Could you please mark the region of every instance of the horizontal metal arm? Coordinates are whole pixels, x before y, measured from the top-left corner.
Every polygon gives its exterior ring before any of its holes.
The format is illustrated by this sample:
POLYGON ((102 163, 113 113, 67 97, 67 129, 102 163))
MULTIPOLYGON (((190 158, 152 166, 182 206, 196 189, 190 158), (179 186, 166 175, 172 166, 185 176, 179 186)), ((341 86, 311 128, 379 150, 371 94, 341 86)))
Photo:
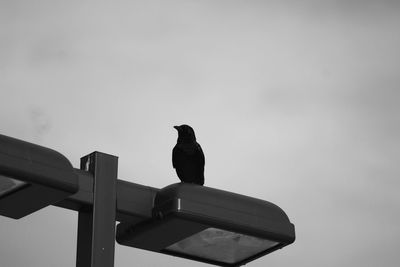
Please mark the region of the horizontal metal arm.
MULTIPOLYGON (((129 222, 135 224, 151 218, 152 216, 152 210, 155 197, 159 189, 129 182, 118 179, 117 182, 117 195, 116 220, 122 222, 129 222)), ((78 211, 92 208, 93 204, 93 175, 89 172, 78 169, 74 169, 79 178, 79 191, 75 194, 53 205, 72 210, 78 211)))

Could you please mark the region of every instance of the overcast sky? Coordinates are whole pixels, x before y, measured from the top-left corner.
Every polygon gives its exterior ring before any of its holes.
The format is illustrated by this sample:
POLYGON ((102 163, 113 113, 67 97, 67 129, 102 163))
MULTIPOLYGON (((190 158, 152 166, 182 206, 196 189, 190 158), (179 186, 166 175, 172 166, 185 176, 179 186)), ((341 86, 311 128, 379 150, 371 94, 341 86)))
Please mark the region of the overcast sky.
MULTIPOLYGON (((336 267, 397 267, 400 263, 400 168, 400 2, 396 1, 58 1, 0 1, 0 121, 2 134, 50 147, 62 153, 78 168, 80 157, 95 150, 119 156, 119 179, 160 188, 178 181, 171 164, 171 151, 178 137, 172 125, 187 123, 193 127, 206 155, 205 185, 270 201, 284 209, 296 227, 297 240, 292 245, 252 262, 249 266, 309 267, 313 266, 336 267)), ((6 267, 75 266, 77 212, 49 207, 20 220, 0 217, 0 265, 6 267)), ((116 245, 115 267, 133 266, 200 267, 204 264, 116 245)))

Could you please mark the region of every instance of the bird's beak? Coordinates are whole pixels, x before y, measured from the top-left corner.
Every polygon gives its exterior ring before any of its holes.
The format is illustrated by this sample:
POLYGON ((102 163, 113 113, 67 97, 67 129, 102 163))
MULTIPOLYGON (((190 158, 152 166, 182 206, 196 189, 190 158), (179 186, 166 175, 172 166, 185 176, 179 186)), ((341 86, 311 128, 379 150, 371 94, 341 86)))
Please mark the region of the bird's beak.
POLYGON ((179 131, 179 126, 174 126, 172 127, 179 131))

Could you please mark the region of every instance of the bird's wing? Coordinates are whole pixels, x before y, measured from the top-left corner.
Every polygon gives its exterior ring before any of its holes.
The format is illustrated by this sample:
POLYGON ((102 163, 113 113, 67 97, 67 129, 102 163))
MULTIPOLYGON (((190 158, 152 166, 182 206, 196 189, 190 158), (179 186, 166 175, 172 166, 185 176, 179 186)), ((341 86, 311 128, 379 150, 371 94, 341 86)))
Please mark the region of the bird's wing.
POLYGON ((172 154, 172 164, 175 169, 177 168, 178 162, 179 162, 181 157, 182 157, 182 152, 176 145, 173 149, 172 154))
POLYGON ((205 162, 205 157, 201 147, 199 144, 197 144, 199 152, 199 157, 201 166, 203 166, 204 168, 205 162))

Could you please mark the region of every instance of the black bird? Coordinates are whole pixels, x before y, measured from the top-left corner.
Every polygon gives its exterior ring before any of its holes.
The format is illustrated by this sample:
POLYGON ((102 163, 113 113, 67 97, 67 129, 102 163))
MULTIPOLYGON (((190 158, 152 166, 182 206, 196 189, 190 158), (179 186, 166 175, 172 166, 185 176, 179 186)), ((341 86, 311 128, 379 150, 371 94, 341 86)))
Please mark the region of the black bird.
POLYGON ((194 130, 190 126, 186 125, 182 125, 173 127, 178 131, 178 136, 177 143, 173 149, 172 156, 172 162, 173 166, 176 170, 178 176, 181 181, 185 183, 192 183, 202 185, 204 184, 204 172, 205 158, 201 147, 196 141, 194 130))

